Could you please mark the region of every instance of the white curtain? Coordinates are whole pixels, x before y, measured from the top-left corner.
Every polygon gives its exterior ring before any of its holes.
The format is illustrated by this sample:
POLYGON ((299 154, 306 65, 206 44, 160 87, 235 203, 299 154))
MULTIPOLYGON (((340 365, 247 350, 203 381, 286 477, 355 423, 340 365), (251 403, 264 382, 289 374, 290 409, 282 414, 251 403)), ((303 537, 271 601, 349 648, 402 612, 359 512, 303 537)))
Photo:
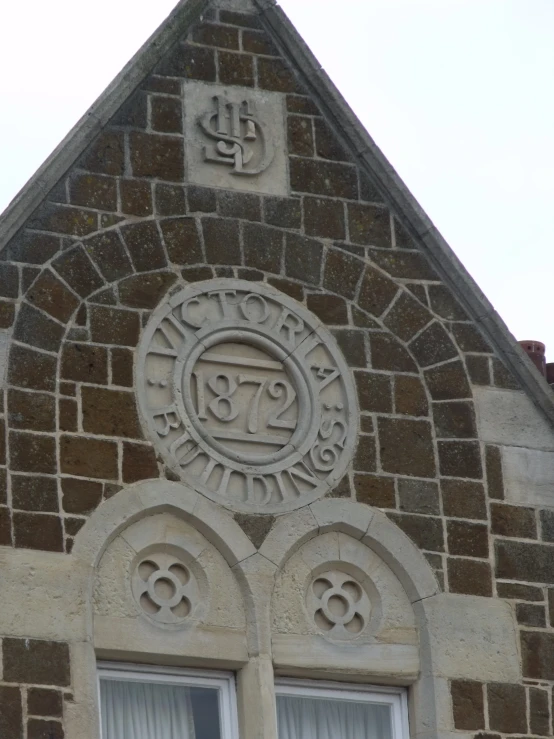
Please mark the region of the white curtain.
POLYGON ((278 739, 392 739, 392 718, 390 706, 362 702, 358 703, 346 700, 328 700, 287 696, 277 696, 278 739))
POLYGON ((193 715, 189 688, 183 686, 154 683, 101 679, 100 685, 102 720, 102 739, 195 739, 193 715))

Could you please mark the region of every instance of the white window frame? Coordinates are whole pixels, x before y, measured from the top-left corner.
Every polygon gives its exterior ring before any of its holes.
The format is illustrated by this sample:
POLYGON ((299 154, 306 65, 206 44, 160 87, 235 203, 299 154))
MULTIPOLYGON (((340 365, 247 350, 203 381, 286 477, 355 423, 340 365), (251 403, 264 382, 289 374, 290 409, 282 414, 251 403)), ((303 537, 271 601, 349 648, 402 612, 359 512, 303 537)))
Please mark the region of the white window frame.
POLYGON ((390 705, 392 721, 392 739, 409 739, 408 712, 408 698, 406 688, 390 687, 310 680, 288 679, 284 678, 275 681, 275 696, 298 696, 321 699, 375 703, 390 705))
POLYGON ((221 739, 239 739, 236 697, 235 677, 233 673, 220 671, 210 671, 191 669, 129 664, 116 662, 100 662, 97 666, 97 676, 98 702, 101 714, 102 708, 100 697, 100 681, 109 679, 162 684, 179 685, 214 689, 218 691, 219 698, 221 739))

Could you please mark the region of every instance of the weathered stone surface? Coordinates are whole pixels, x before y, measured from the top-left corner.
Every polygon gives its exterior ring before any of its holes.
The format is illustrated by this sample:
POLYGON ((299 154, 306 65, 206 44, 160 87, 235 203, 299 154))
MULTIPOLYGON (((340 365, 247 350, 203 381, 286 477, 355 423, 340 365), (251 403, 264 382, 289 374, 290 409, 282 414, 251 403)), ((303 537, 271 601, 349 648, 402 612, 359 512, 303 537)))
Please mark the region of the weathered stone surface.
POLYGON ((248 223, 244 225, 243 236, 244 259, 246 264, 257 269, 275 273, 280 273, 283 250, 283 234, 279 230, 261 225, 248 223))
POLYGON ((444 514, 447 516, 472 519, 481 519, 486 520, 487 516, 487 508, 484 488, 481 483, 465 481, 466 480, 444 479, 441 482, 441 488, 444 514))
POLYGON ((476 438, 477 434, 473 404, 465 402, 452 402, 448 403, 437 403, 433 404, 433 417, 436 433, 438 438, 476 438))
POLYGON ((530 730, 532 734, 543 736, 550 736, 550 721, 549 698, 547 691, 539 688, 529 688, 529 706, 530 730))
POLYGON ((409 536, 420 549, 441 552, 445 550, 442 520, 437 517, 423 516, 404 514, 388 514, 391 519, 409 536))
POLYGON ((63 551, 63 532, 60 518, 57 516, 16 511, 13 516, 15 543, 15 547, 34 549, 38 549, 48 551, 63 551))
POLYGON ((71 475, 112 480, 118 478, 118 451, 116 442, 99 439, 83 438, 63 435, 60 442, 60 464, 62 472, 71 475))
POLYGON ((369 337, 370 342, 371 360, 371 366, 377 370, 386 370, 396 372, 417 372, 417 366, 408 351, 402 346, 398 340, 391 335, 384 333, 372 333, 369 337))
POLYGON ((102 499, 103 489, 101 484, 87 480, 83 480, 75 478, 63 478, 61 483, 62 491, 62 503, 64 511, 68 513, 83 515, 90 513, 99 505, 102 499))
POLYGON ((55 431, 55 400, 53 395, 41 393, 10 389, 8 393, 8 420, 11 428, 50 432, 55 431))
POLYGON ((414 355, 420 366, 425 367, 454 358, 457 354, 456 349, 442 324, 435 322, 427 328, 410 343, 410 350, 414 355))
POLYGON ((3 646, 4 679, 10 682, 16 682, 40 685, 58 685, 64 687, 69 686, 70 682, 69 645, 60 642, 42 641, 31 639, 22 639, 4 638, 3 646))
POLYGON ((432 481, 400 479, 398 481, 399 509, 406 512, 430 515, 440 515, 440 504, 438 486, 436 482, 432 481))
POLYGON ((484 524, 470 523, 463 521, 455 521, 447 521, 447 532, 448 550, 450 554, 469 557, 484 558, 489 558, 489 542, 488 527, 484 524))
POLYGON ((525 733, 527 729, 525 686, 519 685, 514 685, 503 683, 492 683, 487 686, 487 697, 490 728, 495 731, 514 733, 525 733))
POLYGON ((10 384, 20 387, 38 390, 53 391, 55 387, 56 357, 38 352, 29 347, 13 345, 10 354, 10 361, 8 369, 8 380, 10 384))
POLYGON ((288 277, 308 282, 315 285, 319 285, 321 281, 321 268, 323 252, 323 247, 322 243, 314 239, 302 237, 292 234, 287 234, 286 238, 285 255, 285 272, 288 277))
POLYGON ((25 432, 11 431, 9 435, 11 468, 21 472, 52 474, 56 473, 55 441, 54 437, 43 434, 37 434, 25 432))
POLYGON ((530 627, 542 628, 546 628, 546 617, 545 608, 543 605, 524 603, 518 603, 516 606, 516 617, 519 624, 530 627))
POLYGON ((554 633, 532 631, 521 631, 521 645, 523 665, 523 676, 539 680, 554 680, 554 633))
POLYGON ((365 503, 371 506, 382 508, 396 508, 394 478, 381 476, 361 474, 357 474, 354 478, 354 483, 356 494, 356 499, 361 503, 365 503))
POLYGON ((384 471, 410 476, 423 477, 434 477, 436 472, 430 423, 424 421, 393 419, 381 417, 378 421, 381 463, 384 471))
POLYGON ((432 316, 428 310, 419 301, 414 299, 408 292, 403 292, 388 313, 384 322, 391 332, 404 341, 408 341, 420 331, 432 320, 432 316))
POLYGON ((452 680, 450 686, 454 724, 455 728, 459 730, 473 730, 485 728, 484 706, 483 685, 478 682, 463 680, 452 680))
POLYGON ((363 262, 339 249, 330 249, 327 254, 324 273, 323 284, 326 289, 344 296, 348 299, 352 299, 355 295, 364 267, 363 262))
POLYGON ((238 221, 226 220, 211 218, 202 218, 202 229, 206 252, 207 262, 213 264, 240 264, 241 260, 238 221))
POLYGON ((56 478, 52 477, 33 475, 11 474, 11 481, 13 508, 21 510, 47 512, 57 512, 59 507, 57 483, 56 478))
POLYGON ((138 444, 130 442, 123 442, 123 449, 122 472, 124 482, 131 483, 146 479, 158 478, 159 474, 155 451, 151 446, 143 444, 138 444))
POLYGON ((449 558, 447 567, 449 590, 454 593, 492 597, 492 577, 490 565, 488 563, 473 559, 449 558))
POLYGON ((134 347, 138 342, 140 327, 140 322, 139 315, 132 311, 116 308, 100 306, 92 306, 90 314, 90 323, 92 340, 99 343, 112 344, 134 347))
POLYGON ((389 375, 356 371, 355 376, 360 407, 361 411, 388 413, 392 412, 391 379, 389 375))
POLYGON ((108 361, 107 352, 104 347, 87 344, 69 343, 65 343, 62 351, 61 368, 61 376, 65 379, 77 382, 84 382, 98 384, 107 384, 108 374, 107 359, 108 361))
POLYGON ((81 391, 83 422, 83 428, 85 432, 101 435, 131 438, 141 438, 142 434, 137 413, 134 394, 130 392, 84 386, 81 391))
POLYGON ((132 132, 129 137, 130 143, 132 173, 135 177, 158 178, 171 182, 179 182, 183 180, 184 174, 184 162, 183 139, 175 136, 163 136, 138 132, 132 132))
MULTIPOLYGON (((303 116, 288 116, 287 123, 287 139, 289 154, 308 157, 313 157, 314 153, 314 135, 312 121, 311 119, 303 116)), ((322 234, 313 234, 317 236, 322 234)), ((343 224, 343 232, 344 230, 344 222, 343 224)))
POLYGON ((496 550, 496 573, 499 578, 523 581, 523 582, 554 583, 554 547, 544 544, 527 542, 497 540, 495 544, 496 550))
POLYGON ((63 322, 67 322, 80 303, 79 298, 62 283, 52 272, 48 270, 42 273, 25 296, 29 302, 39 308, 45 311, 58 320, 63 322))
POLYGON ((427 396, 423 384, 419 378, 410 376, 400 375, 396 375, 394 381, 394 396, 395 412, 403 415, 416 416, 427 416, 429 412, 427 396))
POLYGON ((355 200, 358 196, 358 186, 355 168, 346 164, 305 158, 290 158, 290 177, 291 189, 296 192, 355 200))
POLYGON ((27 695, 27 706, 28 714, 38 716, 61 717, 63 712, 63 703, 61 691, 45 688, 29 688, 27 695))
POLYGON ((380 247, 391 247, 391 238, 390 215, 387 208, 369 205, 349 204, 348 208, 349 230, 351 241, 355 244, 364 244, 380 247))
POLYGON ((439 466, 441 475, 448 477, 457 477, 475 479, 482 479, 482 469, 480 449, 478 442, 462 441, 438 441, 439 466))
MULTIPOLYGON (((156 211, 159 215, 166 216, 174 216, 185 215, 187 211, 186 194, 185 187, 160 183, 155 185, 155 197, 156 211)), ((203 188, 198 188, 192 187, 188 189, 189 203, 189 208, 191 212, 198 210, 203 212, 206 207, 208 212, 214 212, 216 208, 216 202, 215 193, 208 191, 203 188)))
POLYGON ((12 739, 23 739, 22 706, 20 687, 12 686, 0 685, 0 735, 12 739))
POLYGON ((526 538, 537 539, 537 529, 534 509, 502 504, 491 503, 491 532, 496 535, 519 538, 526 538))
POLYGON ((140 309, 154 309, 177 278, 175 274, 170 272, 157 272, 131 276, 120 282, 119 287, 119 294, 121 303, 128 307, 140 309))
MULTIPOLYGON (((554 478, 554 453, 550 452, 518 447, 502 447, 502 466, 504 474, 504 491, 506 500, 516 504, 554 507, 554 493, 552 485, 554 478)), ((497 449, 497 453, 501 450, 497 449)))
POLYGON ((433 400, 446 400, 467 398, 471 397, 471 393, 467 377, 462 362, 456 361, 425 371, 425 377, 429 391, 433 400))
POLYGON ((466 358, 466 364, 471 382, 475 385, 491 385, 490 368, 489 356, 468 355, 466 358))
POLYGON ((344 325, 348 324, 348 312, 346 303, 344 299, 339 297, 322 293, 323 294, 309 294, 307 297, 307 308, 328 325, 344 325))

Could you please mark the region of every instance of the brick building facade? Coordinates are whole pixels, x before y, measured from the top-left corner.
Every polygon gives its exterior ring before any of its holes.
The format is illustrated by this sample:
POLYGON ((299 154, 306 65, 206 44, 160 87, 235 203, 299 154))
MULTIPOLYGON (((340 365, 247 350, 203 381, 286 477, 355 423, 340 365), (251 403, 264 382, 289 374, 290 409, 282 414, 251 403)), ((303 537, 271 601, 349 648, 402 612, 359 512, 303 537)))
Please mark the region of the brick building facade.
POLYGON ((273 676, 407 687, 411 737, 551 737, 554 675, 554 404, 547 386, 312 58, 280 10, 268 0, 184 0, 8 209, 0 222, 0 559, 4 598, 0 613, 0 735, 9 739, 92 739, 99 736, 96 660, 226 670, 237 676, 240 737, 276 737, 273 676), (137 576, 140 555, 157 549, 186 563, 196 582, 186 613, 148 610, 137 576), (342 632, 330 616, 315 616, 307 590, 324 572, 348 573, 368 602, 342 632), (262 443, 281 447, 258 464, 261 417, 270 429, 262 443), (187 387, 197 403, 189 426, 187 387), (234 427, 239 411, 249 415, 244 428, 234 427), (189 374, 185 390, 170 383, 189 374), (304 456, 304 441, 321 421, 304 456), (255 397, 269 413, 254 414, 255 397))

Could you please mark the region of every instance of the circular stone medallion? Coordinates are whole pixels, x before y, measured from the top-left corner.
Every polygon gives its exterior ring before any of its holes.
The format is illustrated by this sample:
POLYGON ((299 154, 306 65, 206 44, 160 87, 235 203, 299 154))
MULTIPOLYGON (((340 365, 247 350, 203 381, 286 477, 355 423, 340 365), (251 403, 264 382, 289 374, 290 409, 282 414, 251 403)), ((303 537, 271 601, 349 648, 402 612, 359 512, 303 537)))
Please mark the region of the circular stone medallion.
POLYGON ((265 285, 236 280, 221 279, 198 283, 186 288, 158 307, 148 324, 139 349, 137 377, 140 406, 151 435, 171 469, 186 483, 215 501, 240 512, 282 513, 298 508, 325 494, 343 476, 352 455, 357 429, 357 403, 350 372, 332 336, 316 317, 294 300, 265 285))

